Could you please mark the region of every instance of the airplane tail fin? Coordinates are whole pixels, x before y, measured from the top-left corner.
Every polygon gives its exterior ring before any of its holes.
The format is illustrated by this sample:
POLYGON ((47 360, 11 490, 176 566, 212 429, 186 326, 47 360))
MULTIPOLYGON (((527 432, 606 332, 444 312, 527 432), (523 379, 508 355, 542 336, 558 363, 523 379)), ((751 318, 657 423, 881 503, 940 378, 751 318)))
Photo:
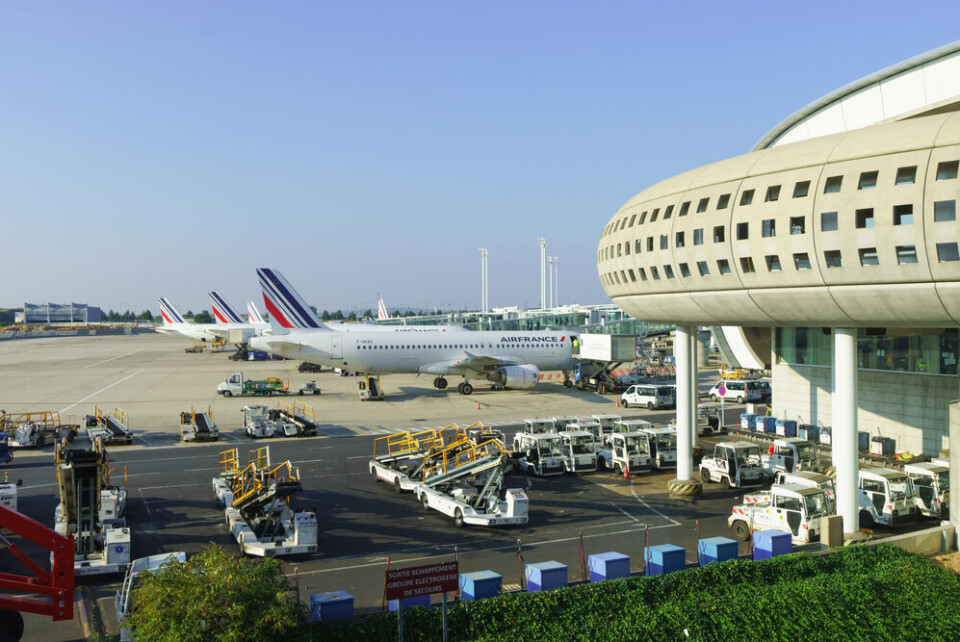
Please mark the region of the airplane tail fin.
POLYGON ((160 297, 159 300, 161 315, 165 324, 179 324, 186 323, 184 319, 169 301, 165 297, 160 297))
POLYGON ((261 324, 266 323, 253 301, 249 301, 247 304, 248 315, 250 323, 255 324, 261 324))
POLYGON ((222 324, 235 323, 243 323, 243 320, 218 292, 212 291, 208 293, 212 303, 214 315, 218 323, 222 324))
POLYGON ((389 318, 383 299, 379 297, 378 302, 378 309, 377 316, 378 320, 383 320, 389 318))
POLYGON ((300 295, 283 276, 279 271, 269 268, 258 268, 257 273, 263 294, 265 306, 270 317, 271 325, 275 324, 287 330, 292 329, 327 329, 300 295))

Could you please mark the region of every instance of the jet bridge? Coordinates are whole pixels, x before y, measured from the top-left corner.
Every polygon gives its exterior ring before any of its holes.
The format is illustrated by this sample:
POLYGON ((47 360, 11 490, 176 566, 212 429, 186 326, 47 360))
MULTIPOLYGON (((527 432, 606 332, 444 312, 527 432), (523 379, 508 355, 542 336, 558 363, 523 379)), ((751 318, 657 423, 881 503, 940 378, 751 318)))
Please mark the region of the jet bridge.
POLYGON ((318 528, 315 513, 309 510, 295 511, 290 506, 291 498, 302 489, 298 472, 288 461, 275 465, 270 462, 269 446, 249 451, 247 465, 240 469, 238 450, 234 448, 220 453, 218 465, 219 476, 213 479, 213 490, 218 500, 224 506, 227 524, 243 553, 256 556, 282 556, 317 552, 318 528))

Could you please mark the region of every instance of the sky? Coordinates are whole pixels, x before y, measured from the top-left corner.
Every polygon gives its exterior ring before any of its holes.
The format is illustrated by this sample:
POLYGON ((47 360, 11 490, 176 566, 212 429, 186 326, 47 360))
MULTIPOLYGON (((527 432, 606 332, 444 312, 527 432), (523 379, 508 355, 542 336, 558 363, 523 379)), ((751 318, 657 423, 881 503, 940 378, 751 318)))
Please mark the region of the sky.
POLYGON ((254 268, 277 267, 317 309, 374 310, 379 295, 389 308, 478 309, 481 297, 481 248, 488 248, 490 306, 540 307, 540 253, 536 238, 546 238, 548 255, 559 257, 557 303, 609 303, 597 276, 595 253, 604 226, 622 204, 650 185, 688 169, 746 152, 768 131, 793 112, 844 84, 958 39, 959 2, 744 2, 390 1, 27 2, 0 0, 0 237, 5 251, 0 276, 0 307, 18 307, 24 302, 82 302, 108 309, 157 312, 156 297, 166 296, 182 311, 208 309, 207 291, 218 290, 239 309, 251 298, 263 308, 254 268))

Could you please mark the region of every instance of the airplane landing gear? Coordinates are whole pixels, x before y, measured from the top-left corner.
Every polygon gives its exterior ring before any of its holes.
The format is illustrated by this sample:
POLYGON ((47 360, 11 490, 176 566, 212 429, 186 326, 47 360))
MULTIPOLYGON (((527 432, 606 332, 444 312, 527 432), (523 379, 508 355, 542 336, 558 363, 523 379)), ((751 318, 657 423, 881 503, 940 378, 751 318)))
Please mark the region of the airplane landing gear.
POLYGON ((433 383, 436 388, 442 390, 447 388, 448 383, 445 378, 441 376, 434 379, 433 383))
POLYGON ((473 391, 473 386, 467 382, 463 382, 458 385, 458 392, 463 395, 470 395, 473 391))
POLYGON ((496 391, 501 391, 505 389, 504 385, 500 383, 493 383, 491 386, 491 390, 496 391))

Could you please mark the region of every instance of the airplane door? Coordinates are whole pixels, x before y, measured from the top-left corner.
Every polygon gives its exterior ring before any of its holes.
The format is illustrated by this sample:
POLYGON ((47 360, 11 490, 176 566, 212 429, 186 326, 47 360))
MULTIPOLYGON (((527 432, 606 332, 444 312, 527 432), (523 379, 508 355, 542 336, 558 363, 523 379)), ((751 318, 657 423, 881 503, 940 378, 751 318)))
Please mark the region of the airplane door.
POLYGON ((334 359, 342 359, 342 337, 338 336, 331 336, 331 357, 334 359))

